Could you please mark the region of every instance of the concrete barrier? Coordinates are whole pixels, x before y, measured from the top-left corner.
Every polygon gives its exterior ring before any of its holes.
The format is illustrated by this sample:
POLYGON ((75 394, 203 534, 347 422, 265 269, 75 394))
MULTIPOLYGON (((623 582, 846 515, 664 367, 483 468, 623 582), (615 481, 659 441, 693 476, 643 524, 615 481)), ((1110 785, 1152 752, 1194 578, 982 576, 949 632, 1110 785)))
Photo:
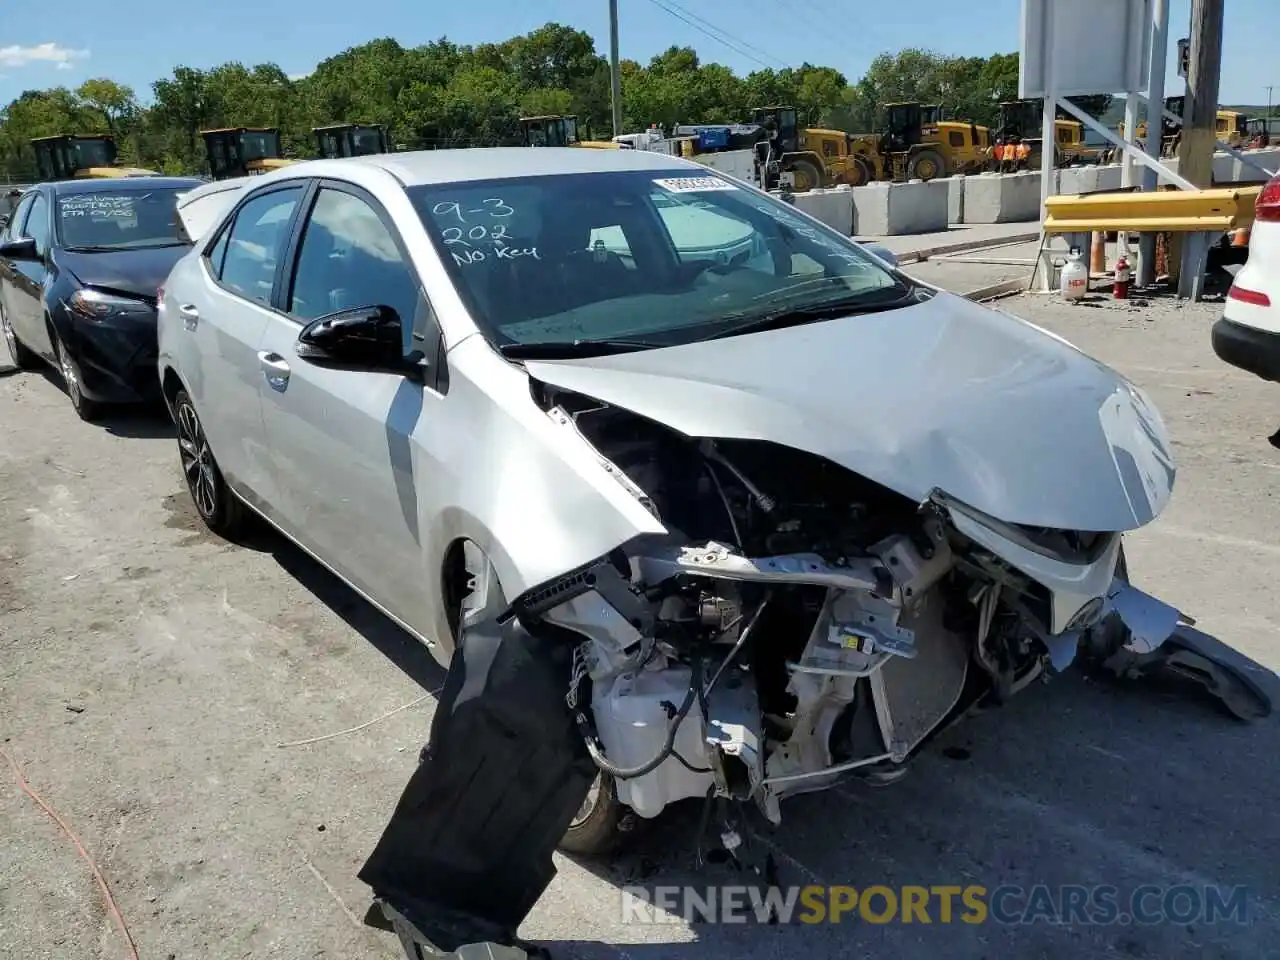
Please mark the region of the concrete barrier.
POLYGON ((946 179, 948 186, 948 219, 950 224, 964 224, 964 195, 965 175, 961 174, 946 179))
POLYGON ((830 189, 816 189, 794 194, 795 204, 798 208, 847 236, 854 235, 853 191, 849 186, 830 189))
POLYGON ((985 173, 965 178, 964 215, 966 224, 1021 222, 1039 220, 1041 176, 1039 172, 1026 171, 1012 174, 985 173))
POLYGON ((949 203, 949 186, 945 178, 931 181, 913 181, 905 183, 874 183, 852 189, 853 205, 853 234, 861 236, 883 236, 925 233, 945 231, 948 227, 949 203))
MULTIPOLYGON (((1266 182, 1269 178, 1261 171, 1231 156, 1232 164, 1231 182, 1258 183, 1266 182)), ((1264 148, 1253 150, 1246 150, 1241 153, 1271 170, 1280 170, 1280 148, 1264 148)), ((1218 169, 1217 158, 1215 158, 1215 178, 1218 178, 1218 169)))
POLYGON ((1059 171, 1058 193, 1075 195, 1100 191, 1117 190, 1122 186, 1123 169, 1120 164, 1109 165, 1068 167, 1059 171))

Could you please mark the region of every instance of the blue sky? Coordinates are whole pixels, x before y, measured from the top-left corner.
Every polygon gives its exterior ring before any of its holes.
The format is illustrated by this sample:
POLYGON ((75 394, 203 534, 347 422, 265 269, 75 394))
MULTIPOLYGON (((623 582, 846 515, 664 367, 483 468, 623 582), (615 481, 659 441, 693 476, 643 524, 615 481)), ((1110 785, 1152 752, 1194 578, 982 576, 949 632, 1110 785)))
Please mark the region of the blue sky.
MULTIPOLYGON (((131 85, 145 100, 152 81, 181 64, 205 68, 234 58, 249 64, 274 61, 290 74, 305 74, 326 56, 376 37, 392 36, 408 47, 445 35, 462 44, 501 40, 554 20, 591 32, 602 54, 608 51, 607 0, 537 0, 515 4, 432 0, 260 0, 247 3, 179 3, 174 0, 126 0, 105 16, 98 0, 58 0, 55 6, 7 0, 0 22, 0 104, 26 89, 62 84, 73 86, 90 76, 107 76, 131 85)), ((692 44, 705 60, 722 61, 742 74, 760 66, 797 65, 805 60, 835 67, 856 81, 875 54, 917 44, 948 54, 981 55, 1017 49, 1020 0, 919 0, 909 3, 838 0, 814 6, 802 0, 620 0, 621 55, 642 61, 672 44, 692 44), (700 21, 728 33, 738 50, 723 45, 687 23, 700 21), (821 23, 803 19, 806 10, 822 10, 821 23)), ((1227 5, 1221 97, 1224 102, 1266 103, 1268 83, 1280 102, 1280 63, 1275 56, 1276 0, 1231 0, 1227 5)), ((1187 34, 1190 0, 1171 0, 1171 40, 1187 34)), ((1168 94, 1182 92, 1171 58, 1168 94)))

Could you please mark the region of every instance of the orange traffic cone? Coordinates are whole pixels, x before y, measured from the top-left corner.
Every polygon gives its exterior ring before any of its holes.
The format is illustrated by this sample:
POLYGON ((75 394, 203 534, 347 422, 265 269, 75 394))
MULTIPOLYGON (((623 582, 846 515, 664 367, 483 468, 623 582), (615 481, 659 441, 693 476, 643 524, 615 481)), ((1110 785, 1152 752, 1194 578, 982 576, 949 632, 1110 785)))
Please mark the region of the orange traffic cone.
POLYGON ((1093 232, 1092 237, 1090 268, 1090 274, 1100 274, 1106 272, 1106 257, 1105 232, 1093 232))

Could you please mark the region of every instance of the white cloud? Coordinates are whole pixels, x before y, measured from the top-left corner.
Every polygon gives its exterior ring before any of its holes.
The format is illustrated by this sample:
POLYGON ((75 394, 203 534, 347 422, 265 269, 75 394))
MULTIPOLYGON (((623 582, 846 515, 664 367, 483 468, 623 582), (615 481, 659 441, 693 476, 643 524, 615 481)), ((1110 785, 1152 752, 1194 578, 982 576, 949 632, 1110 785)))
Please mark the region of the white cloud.
POLYGON ((291 81, 300 81, 311 75, 311 71, 289 74, 288 77, 291 81))
POLYGON ((58 69, 65 70, 72 69, 75 61, 86 59, 91 55, 88 49, 73 49, 62 46, 54 42, 46 42, 31 46, 12 45, 0 48, 0 65, 11 67, 21 67, 39 63, 52 64, 58 69))

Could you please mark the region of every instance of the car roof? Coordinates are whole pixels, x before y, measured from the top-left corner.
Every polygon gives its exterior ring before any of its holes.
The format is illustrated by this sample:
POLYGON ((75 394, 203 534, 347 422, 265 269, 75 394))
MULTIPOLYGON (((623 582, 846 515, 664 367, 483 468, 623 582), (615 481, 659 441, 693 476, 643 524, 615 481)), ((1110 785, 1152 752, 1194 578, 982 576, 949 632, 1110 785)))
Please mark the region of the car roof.
POLYGON ((400 152, 330 160, 309 161, 290 168, 296 176, 306 172, 316 176, 331 174, 341 177, 341 171, 354 164, 385 170, 407 186, 540 176, 605 172, 627 172, 686 168, 704 172, 707 167, 682 158, 648 151, 603 149, 582 147, 493 147, 400 152))
POLYGON ((191 189, 207 182, 197 177, 180 177, 144 176, 134 177, 91 178, 73 180, 57 181, 46 184, 56 196, 70 196, 97 193, 105 190, 120 191, 143 191, 155 189, 191 189))

